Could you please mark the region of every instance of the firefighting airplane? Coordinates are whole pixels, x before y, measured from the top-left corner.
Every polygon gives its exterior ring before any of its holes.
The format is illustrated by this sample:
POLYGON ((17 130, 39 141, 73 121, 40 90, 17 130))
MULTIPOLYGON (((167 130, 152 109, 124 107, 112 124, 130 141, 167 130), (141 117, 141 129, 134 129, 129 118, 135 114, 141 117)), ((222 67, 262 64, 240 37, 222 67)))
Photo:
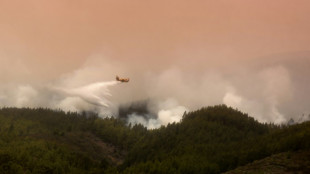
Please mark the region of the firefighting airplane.
POLYGON ((122 82, 129 82, 129 78, 119 78, 119 76, 116 76, 116 80, 122 82))

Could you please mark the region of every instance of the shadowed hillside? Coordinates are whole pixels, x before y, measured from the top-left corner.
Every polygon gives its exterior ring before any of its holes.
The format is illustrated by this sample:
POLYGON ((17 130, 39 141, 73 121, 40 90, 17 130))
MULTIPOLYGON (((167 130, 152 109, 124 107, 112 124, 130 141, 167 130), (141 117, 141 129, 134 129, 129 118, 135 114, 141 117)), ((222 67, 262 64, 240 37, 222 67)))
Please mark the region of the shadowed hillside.
POLYGON ((278 126, 271 124, 261 124, 246 114, 223 105, 202 108, 202 109, 184 114, 181 122, 170 124, 154 130, 148 130, 141 125, 128 126, 123 120, 111 118, 100 119, 95 113, 76 113, 50 110, 46 109, 33 109, 1 108, 0 113, 0 173, 219 173, 228 171, 274 154, 290 151, 293 157, 297 151, 310 149, 310 122, 289 126, 278 126))
POLYGON ((255 161, 253 163, 247 164, 246 166, 238 167, 237 169, 224 173, 227 174, 258 174, 262 173, 283 174, 296 174, 294 173, 302 174, 306 174, 310 173, 310 151, 308 150, 301 150, 303 151, 291 152, 286 152, 273 155, 264 159, 255 161))
MULTIPOLYGON (((104 119, 98 118, 96 114, 88 113, 76 114, 78 113, 67 113, 60 111, 54 111, 47 109, 28 109, 4 108, 0 110, 0 136, 0 170, 4 172, 13 173, 86 173, 102 173, 108 168, 121 164, 123 161, 128 149, 133 142, 127 140, 129 136, 131 141, 135 140, 134 136, 139 135, 139 131, 135 131, 135 134, 130 134, 136 127, 130 128, 126 127, 125 123, 113 118, 108 118, 104 119)), ((144 127, 140 128, 144 131, 144 127)))

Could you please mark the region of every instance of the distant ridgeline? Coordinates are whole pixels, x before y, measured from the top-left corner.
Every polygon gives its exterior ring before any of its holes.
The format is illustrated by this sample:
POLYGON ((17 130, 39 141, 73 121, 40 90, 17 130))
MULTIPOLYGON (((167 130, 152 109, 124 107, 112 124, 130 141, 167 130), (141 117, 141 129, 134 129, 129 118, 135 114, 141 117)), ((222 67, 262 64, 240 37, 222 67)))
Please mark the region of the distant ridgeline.
POLYGON ((202 109, 184 114, 182 121, 178 123, 173 123, 155 130, 148 130, 141 125, 128 126, 123 120, 114 118, 99 118, 96 114, 56 111, 48 109, 4 108, 0 109, 0 173, 134 173, 221 173, 249 163, 281 152, 305 150, 310 149, 310 122, 306 122, 289 126, 280 126, 272 124, 262 124, 245 114, 224 105, 202 108, 202 109))

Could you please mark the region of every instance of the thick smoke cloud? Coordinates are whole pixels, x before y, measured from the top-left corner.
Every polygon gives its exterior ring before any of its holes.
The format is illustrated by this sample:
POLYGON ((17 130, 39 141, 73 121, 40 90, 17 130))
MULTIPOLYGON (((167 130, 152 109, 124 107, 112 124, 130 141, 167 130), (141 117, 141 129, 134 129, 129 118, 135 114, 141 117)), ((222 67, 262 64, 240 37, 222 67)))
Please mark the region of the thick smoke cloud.
POLYGON ((171 98, 164 101, 160 101, 154 102, 154 100, 150 101, 151 100, 146 100, 132 103, 129 105, 121 106, 119 110, 119 117, 124 118, 128 121, 128 124, 141 124, 145 126, 150 129, 159 128, 160 126, 169 124, 170 123, 177 122, 181 121, 183 114, 189 110, 185 107, 179 105, 177 101, 171 98))
POLYGON ((131 105, 137 101, 148 101, 145 113, 131 112, 124 116, 130 123, 140 123, 152 129, 174 121, 179 121, 184 111, 191 111, 208 105, 225 104, 246 112, 260 121, 282 123, 292 118, 296 120, 306 120, 310 112, 309 105, 310 97, 309 93, 310 83, 308 76, 310 61, 309 9, 310 1, 302 0, 293 3, 289 0, 275 1, 248 1, 244 0, 228 1, 165 1, 77 1, 73 2, 57 1, 7 1, 0 4, 0 106, 29 107, 44 107, 76 111, 89 110, 97 112, 103 117, 109 115, 122 117, 121 107, 131 105), (116 75, 130 78, 130 82, 103 86, 97 91, 88 85, 104 84, 115 80, 116 75))
POLYGON ((298 59, 286 59, 281 61, 248 63, 227 70, 213 69, 201 71, 196 71, 192 68, 177 64, 160 69, 151 69, 147 71, 136 67, 132 68, 126 63, 110 60, 98 55, 88 59, 83 66, 74 71, 61 75, 56 78, 47 80, 34 79, 27 83, 23 80, 10 81, 0 86, 0 106, 27 107, 46 107, 80 112, 86 110, 98 112, 100 116, 120 116, 120 107, 141 100, 148 100, 145 113, 131 112, 124 117, 130 124, 141 124, 152 129, 174 122, 179 122, 185 112, 201 108, 209 105, 224 104, 248 113, 260 122, 286 123, 290 118, 303 121, 308 119, 309 110, 308 105, 310 97, 306 95, 310 85, 306 75, 308 67, 303 65, 310 62, 308 58, 298 59), (115 75, 130 77, 130 83, 122 83, 114 81, 115 75), (44 85, 38 82, 45 81, 44 85))
POLYGON ((284 123, 286 120, 285 116, 280 112, 278 108, 281 103, 291 100, 293 95, 292 90, 293 87, 291 82, 291 78, 288 71, 285 67, 281 66, 273 66, 264 69, 248 77, 250 82, 247 84, 242 84, 246 86, 242 88, 242 87, 237 91, 235 87, 233 87, 227 91, 223 99, 223 103, 233 107, 238 108, 243 111, 255 116, 259 121, 266 122, 284 123), (243 90, 249 90, 252 94, 248 95, 244 94, 243 90))

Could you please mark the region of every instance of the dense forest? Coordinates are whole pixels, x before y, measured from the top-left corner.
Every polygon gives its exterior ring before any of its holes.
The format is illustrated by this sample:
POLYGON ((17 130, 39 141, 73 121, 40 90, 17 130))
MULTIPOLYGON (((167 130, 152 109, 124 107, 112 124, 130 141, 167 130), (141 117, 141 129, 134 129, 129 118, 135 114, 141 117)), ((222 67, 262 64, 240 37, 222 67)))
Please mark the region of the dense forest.
POLYGON ((263 124, 258 122, 246 114, 224 105, 203 108, 184 114, 180 123, 173 123, 155 130, 147 130, 143 125, 129 125, 122 119, 112 118, 99 118, 96 113, 85 112, 81 113, 65 112, 60 110, 20 108, 0 108, 0 173, 93 173, 211 173, 222 173, 266 157, 283 152, 296 152, 310 149, 310 122, 306 122, 289 126, 285 125, 263 124))

